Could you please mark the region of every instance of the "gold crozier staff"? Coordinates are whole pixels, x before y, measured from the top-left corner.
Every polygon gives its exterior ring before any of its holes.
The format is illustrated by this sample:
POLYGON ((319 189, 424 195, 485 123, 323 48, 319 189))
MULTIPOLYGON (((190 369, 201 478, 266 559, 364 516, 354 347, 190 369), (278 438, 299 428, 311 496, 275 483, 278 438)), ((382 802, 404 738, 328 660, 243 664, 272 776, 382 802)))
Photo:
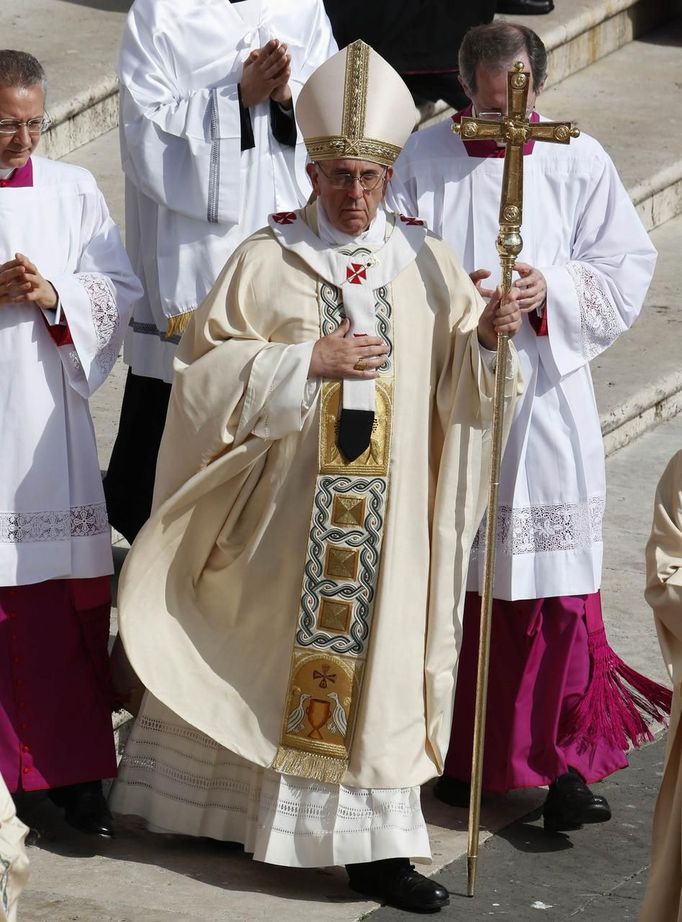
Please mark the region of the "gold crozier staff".
MULTIPOLYGON (((508 101, 506 117, 495 121, 467 116, 451 127, 465 140, 496 140, 505 144, 506 148, 499 219, 500 228, 496 243, 502 270, 502 287, 505 293, 512 288, 512 271, 523 244, 521 233, 523 194, 523 147, 528 140, 568 144, 580 132, 569 122, 530 122, 526 113, 529 79, 522 63, 518 61, 508 75, 508 101)), ((468 895, 474 896, 477 868, 484 743, 497 523, 497 511, 503 424, 505 380, 508 360, 508 334, 499 334, 498 339, 493 415, 491 472, 489 487, 477 678, 467 855, 468 895)))

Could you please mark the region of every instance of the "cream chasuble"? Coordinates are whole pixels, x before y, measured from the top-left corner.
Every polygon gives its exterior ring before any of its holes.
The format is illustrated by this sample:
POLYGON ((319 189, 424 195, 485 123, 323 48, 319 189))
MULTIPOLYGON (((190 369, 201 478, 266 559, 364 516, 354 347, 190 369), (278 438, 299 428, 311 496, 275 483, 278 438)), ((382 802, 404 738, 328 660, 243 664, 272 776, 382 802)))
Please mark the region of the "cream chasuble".
MULTIPOLYGON (((303 403, 311 343, 340 323, 346 286, 336 267, 349 268, 350 255, 314 267, 270 228, 257 232, 238 248, 182 339, 157 473, 156 510, 139 536, 123 570, 119 599, 121 632, 132 664, 150 693, 202 734, 257 766, 273 766, 282 747, 324 742, 326 757, 342 756, 344 785, 363 789, 417 786, 440 772, 448 742, 468 549, 483 512, 493 374, 482 364, 476 332, 481 299, 444 243, 428 235, 419 248, 395 216, 390 218, 386 247, 412 246, 417 255, 384 278, 377 275, 375 330, 391 344, 390 361, 376 384, 377 427, 361 473, 349 469, 334 447, 335 411, 340 395, 338 382, 325 382, 310 409, 303 403), (299 654, 317 658, 299 680, 299 654), (300 349, 305 356, 292 371, 291 355, 300 349), (292 401, 292 381, 298 381, 298 397, 292 401)), ((315 206, 294 214, 290 223, 317 231, 315 206)), ((509 380, 510 394, 519 387, 514 357, 509 380)), ((381 248, 367 272, 383 272, 381 248)), ((318 776, 315 760, 301 772, 318 776)))
POLYGON ((682 452, 677 452, 670 461, 658 485, 655 499, 652 531, 647 547, 647 578, 646 599, 652 607, 664 661, 673 682, 673 700, 667 744, 666 760, 653 820, 651 866, 639 922, 682 922, 682 725, 680 721, 682 710, 682 452))
POLYGON ((0 778, 0 922, 17 922, 17 916, 19 897, 26 884, 29 874, 29 863, 24 841, 29 829, 18 819, 12 798, 1 776, 0 778))

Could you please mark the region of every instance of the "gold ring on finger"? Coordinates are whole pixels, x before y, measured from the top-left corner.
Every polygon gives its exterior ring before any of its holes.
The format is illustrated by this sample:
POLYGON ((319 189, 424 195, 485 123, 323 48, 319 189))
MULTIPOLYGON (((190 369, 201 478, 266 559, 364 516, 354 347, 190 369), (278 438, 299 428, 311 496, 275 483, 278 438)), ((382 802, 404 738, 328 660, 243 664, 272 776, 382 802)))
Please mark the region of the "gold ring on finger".
POLYGON ((353 366, 354 370, 360 371, 364 371, 367 367, 365 361, 361 358, 353 366))

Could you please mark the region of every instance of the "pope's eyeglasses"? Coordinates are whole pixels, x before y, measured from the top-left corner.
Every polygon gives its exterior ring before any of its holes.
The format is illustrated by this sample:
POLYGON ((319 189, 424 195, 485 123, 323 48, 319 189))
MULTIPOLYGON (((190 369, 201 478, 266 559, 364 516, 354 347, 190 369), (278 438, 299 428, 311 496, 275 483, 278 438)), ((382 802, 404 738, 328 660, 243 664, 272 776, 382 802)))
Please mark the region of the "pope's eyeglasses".
POLYGON ((0 119, 0 135, 16 135, 21 129, 25 127, 30 135, 35 136, 44 133, 50 127, 50 118, 46 115, 24 121, 9 119, 0 119))
POLYGON ((333 188, 340 189, 349 190, 353 188, 356 182, 359 183, 363 192, 368 192, 373 191, 386 176, 387 168, 384 168, 382 172, 366 171, 358 175, 344 171, 340 171, 330 174, 325 171, 319 162, 313 161, 316 167, 328 181, 333 188))

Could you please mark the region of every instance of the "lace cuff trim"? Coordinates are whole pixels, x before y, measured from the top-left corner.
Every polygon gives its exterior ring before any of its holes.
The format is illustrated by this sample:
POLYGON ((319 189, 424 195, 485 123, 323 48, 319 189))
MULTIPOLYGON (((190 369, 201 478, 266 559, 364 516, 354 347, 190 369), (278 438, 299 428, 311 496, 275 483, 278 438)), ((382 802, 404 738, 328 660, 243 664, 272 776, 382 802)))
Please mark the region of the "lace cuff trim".
POLYGON ((582 352, 586 359, 590 361, 611 345, 624 330, 624 325, 599 275, 583 263, 574 262, 568 264, 567 268, 575 286, 578 298, 580 313, 582 352))
POLYGON ((95 332, 97 353, 95 363, 103 376, 107 375, 115 363, 118 353, 118 333, 120 325, 120 319, 117 306, 114 287, 106 277, 100 274, 81 273, 76 277, 83 286, 89 299, 92 320, 95 332))

